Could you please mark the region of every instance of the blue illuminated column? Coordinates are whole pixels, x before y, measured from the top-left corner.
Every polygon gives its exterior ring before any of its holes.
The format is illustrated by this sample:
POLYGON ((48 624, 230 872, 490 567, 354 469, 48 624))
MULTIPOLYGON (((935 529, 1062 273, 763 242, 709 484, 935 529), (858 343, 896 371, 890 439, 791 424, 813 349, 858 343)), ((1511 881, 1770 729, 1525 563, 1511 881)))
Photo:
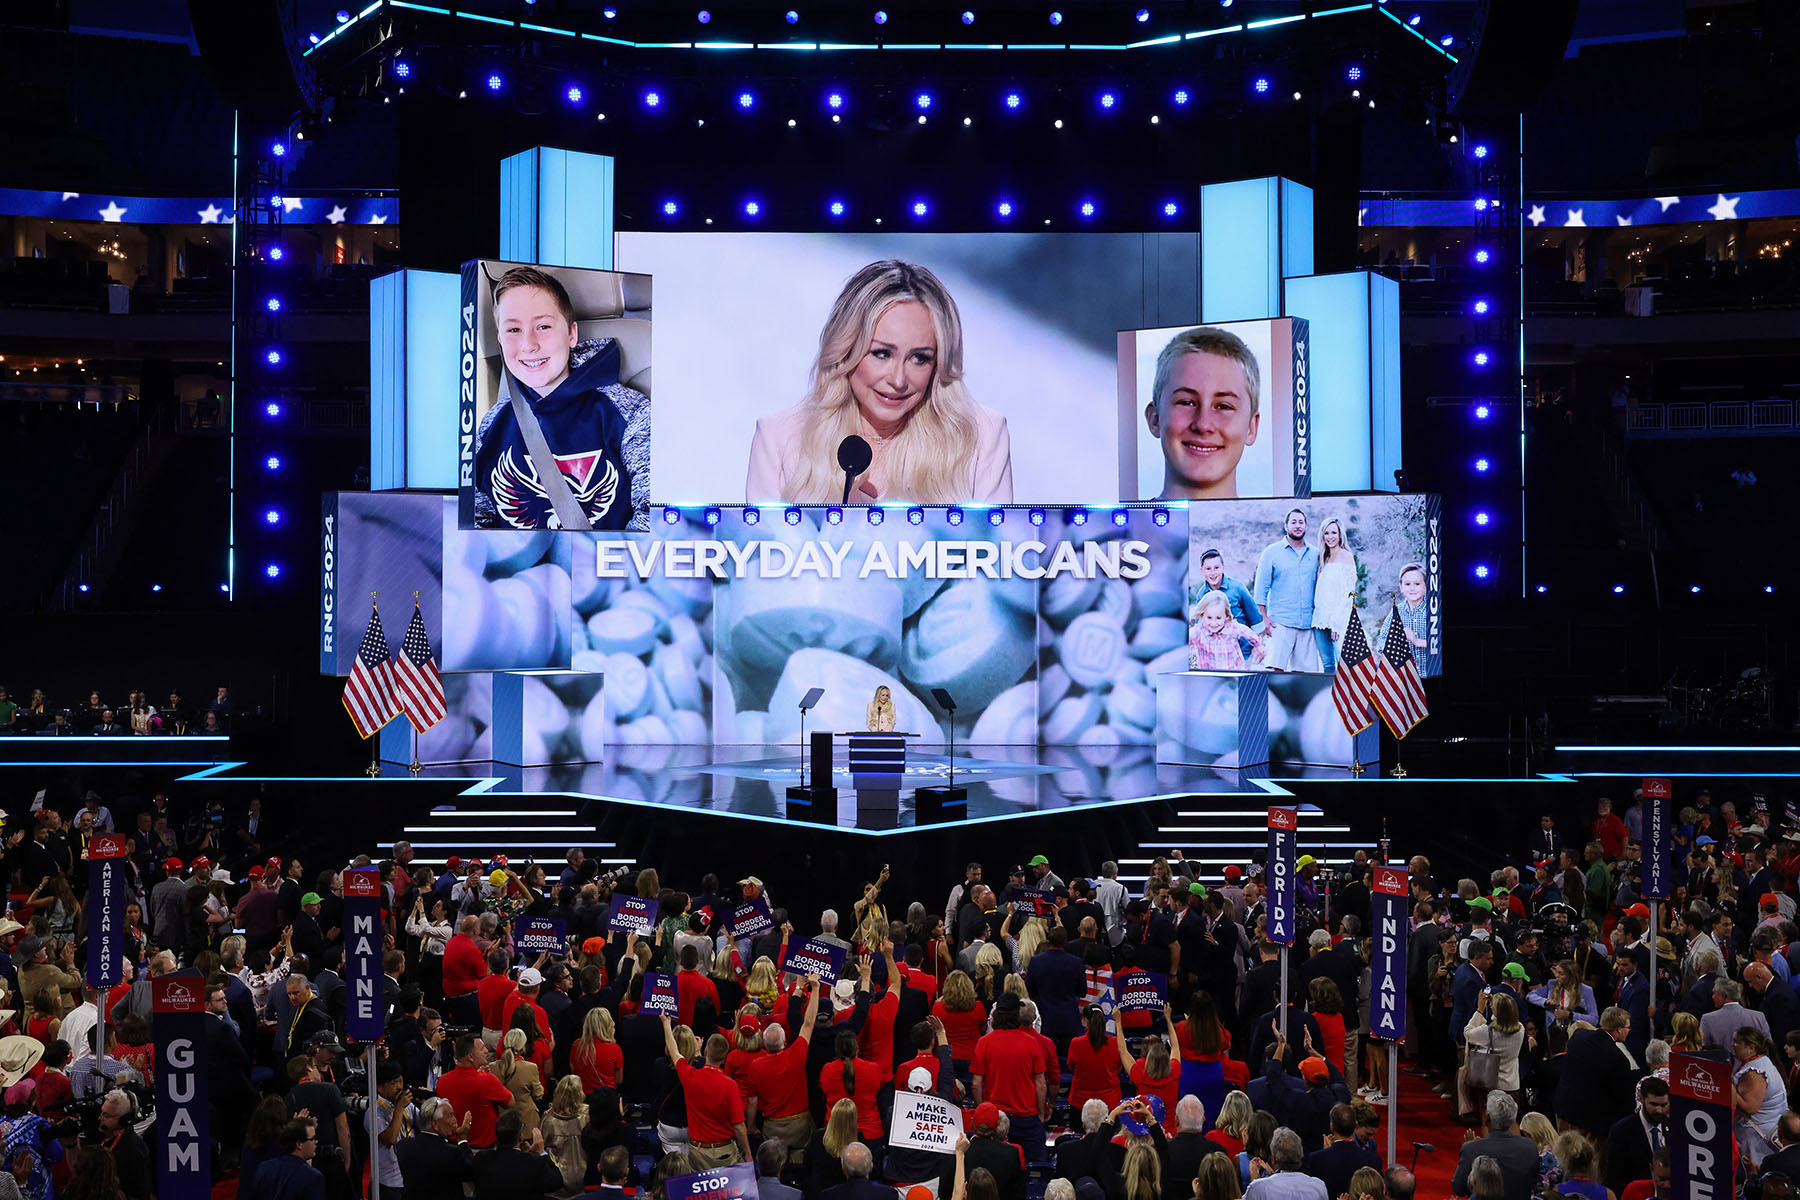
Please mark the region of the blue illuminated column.
POLYGON ((456 488, 457 433, 457 312, 460 278, 454 273, 401 270, 370 281, 370 336, 371 490, 456 488))
POLYGON ((1273 318, 1282 315, 1282 282, 1289 277, 1311 275, 1313 263, 1312 190, 1289 180, 1272 177, 1203 186, 1201 193, 1201 239, 1200 281, 1202 320, 1207 323, 1273 318))
POLYGON ((1400 417, 1399 284, 1378 274, 1360 270, 1339 274, 1290 278, 1285 281, 1285 316, 1306 318, 1311 336, 1310 352, 1312 443, 1320 452, 1314 454, 1313 489, 1321 492, 1395 491, 1394 471, 1403 466, 1400 417))
POLYGON ((613 268, 615 163, 611 157, 537 146, 501 162, 500 258, 508 261, 609 270, 613 268))

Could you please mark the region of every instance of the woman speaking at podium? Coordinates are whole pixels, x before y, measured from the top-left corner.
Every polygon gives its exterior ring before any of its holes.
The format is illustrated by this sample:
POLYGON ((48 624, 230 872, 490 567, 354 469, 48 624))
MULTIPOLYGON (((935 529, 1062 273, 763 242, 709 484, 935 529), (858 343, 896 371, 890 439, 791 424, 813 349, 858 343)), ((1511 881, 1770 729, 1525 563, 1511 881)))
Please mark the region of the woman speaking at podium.
POLYGON ((758 419, 750 451, 745 498, 750 504, 772 502, 836 504, 842 499, 846 473, 838 464, 838 446, 851 436, 861 437, 872 449, 872 462, 852 481, 851 503, 1010 503, 1013 498, 1009 435, 1005 417, 972 401, 963 382, 963 334, 956 303, 930 270, 897 260, 882 260, 863 267, 846 282, 823 327, 808 394, 800 404, 758 419))
POLYGON ((877 733, 891 732, 895 729, 896 710, 891 698, 890 688, 882 686, 877 688, 873 699, 867 707, 866 714, 867 731, 877 733))

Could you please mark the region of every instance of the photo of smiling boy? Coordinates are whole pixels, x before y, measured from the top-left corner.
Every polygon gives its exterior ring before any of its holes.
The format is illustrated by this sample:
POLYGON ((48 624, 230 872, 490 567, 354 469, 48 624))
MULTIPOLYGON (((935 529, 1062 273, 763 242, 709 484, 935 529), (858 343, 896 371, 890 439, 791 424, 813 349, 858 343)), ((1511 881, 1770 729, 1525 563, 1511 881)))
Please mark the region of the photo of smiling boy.
POLYGON ((1245 450, 1256 442, 1260 421, 1260 372, 1255 355, 1240 337, 1223 329, 1204 327, 1183 331, 1170 340, 1158 356, 1151 400, 1143 412, 1150 431, 1162 447, 1165 479, 1157 500, 1238 498, 1237 471, 1245 450))

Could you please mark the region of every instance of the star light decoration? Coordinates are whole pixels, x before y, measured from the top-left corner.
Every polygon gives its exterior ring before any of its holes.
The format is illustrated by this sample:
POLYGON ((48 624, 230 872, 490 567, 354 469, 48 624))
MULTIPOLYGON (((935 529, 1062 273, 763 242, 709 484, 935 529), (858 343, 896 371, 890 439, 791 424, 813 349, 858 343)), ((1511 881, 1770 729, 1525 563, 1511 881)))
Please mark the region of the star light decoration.
POLYGON ((114 201, 109 201, 108 205, 99 210, 99 216, 104 222, 117 223, 121 221, 126 209, 121 207, 114 201))
POLYGON ((342 224, 346 219, 346 208, 342 205, 336 205, 332 207, 327 215, 327 221, 332 224, 342 224))
POLYGON ((1564 223, 1565 227, 1586 227, 1582 209, 1571 209, 1567 211, 1567 217, 1564 223))
POLYGON ((1737 218, 1736 207, 1741 197, 1728 198, 1721 194, 1717 194, 1716 203, 1705 210, 1716 220, 1729 220, 1737 218))
POLYGON ((214 203, 209 203, 208 207, 198 210, 198 214, 201 224, 218 224, 224 210, 214 203))
POLYGON ((1534 226, 1538 226, 1542 225, 1546 218, 1545 207, 1542 205, 1532 205, 1526 217, 1534 226))
POLYGON ((304 202, 301 198, 290 196, 284 196, 282 199, 283 210, 284 214, 293 212, 301 208, 304 202))
POLYGON ((1627 227, 1633 225, 1633 219, 1627 216, 1616 216, 1615 219, 1618 227, 1627 227))
POLYGON ((1661 206, 1661 211, 1665 212, 1680 201, 1680 196, 1659 196, 1654 198, 1661 206))

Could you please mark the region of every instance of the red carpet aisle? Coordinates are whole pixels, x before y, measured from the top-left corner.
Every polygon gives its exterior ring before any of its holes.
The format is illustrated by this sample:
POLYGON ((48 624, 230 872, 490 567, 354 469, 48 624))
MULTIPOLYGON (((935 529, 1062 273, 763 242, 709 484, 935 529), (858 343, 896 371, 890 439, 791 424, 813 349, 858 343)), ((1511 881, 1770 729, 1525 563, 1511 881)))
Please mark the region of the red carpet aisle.
MULTIPOLYGON (((1450 1116, 1449 1102, 1432 1090, 1429 1082, 1408 1072, 1403 1059, 1398 1112, 1400 1123, 1396 1159, 1402 1166, 1412 1163, 1412 1142, 1425 1142, 1435 1146, 1435 1152, 1419 1155, 1417 1200, 1439 1200, 1451 1196, 1450 1185, 1455 1172, 1466 1130, 1450 1116)), ((1386 1126, 1381 1131, 1381 1146, 1386 1149, 1386 1126)))

